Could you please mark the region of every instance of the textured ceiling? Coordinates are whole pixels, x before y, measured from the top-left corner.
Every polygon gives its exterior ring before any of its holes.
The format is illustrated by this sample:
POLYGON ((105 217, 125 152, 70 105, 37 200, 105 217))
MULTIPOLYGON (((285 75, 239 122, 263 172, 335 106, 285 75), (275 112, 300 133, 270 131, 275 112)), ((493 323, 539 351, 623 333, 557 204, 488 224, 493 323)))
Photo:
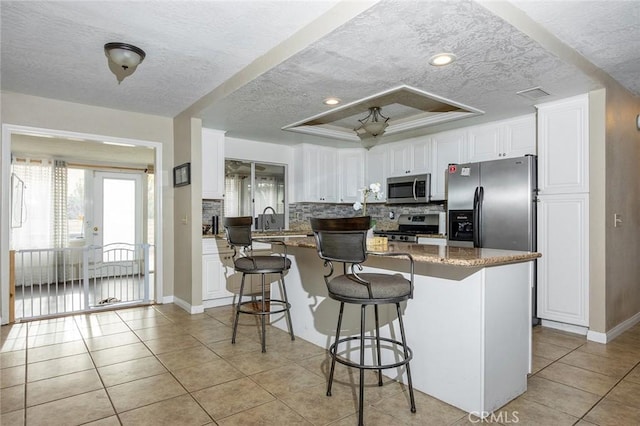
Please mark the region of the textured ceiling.
MULTIPOLYGON (((321 101, 330 95, 349 103, 401 85, 408 85, 484 111, 485 115, 465 121, 469 124, 533 112, 534 103, 565 97, 602 87, 608 83, 584 66, 585 62, 599 68, 640 97, 640 1, 528 1, 500 2, 399 0, 374 2, 297 1, 264 1, 24 2, 1 1, 0 80, 2 90, 112 108, 173 117, 185 110, 203 118, 203 126, 227 130, 227 136, 291 144, 303 141, 344 146, 350 144, 282 131, 281 127, 330 110, 321 101), (135 73, 118 85, 101 48, 108 41, 124 41, 142 47, 148 55, 135 73), (443 51, 455 52, 459 59, 449 67, 435 68, 426 64, 431 55, 443 51), (515 92, 538 86, 551 94, 537 102, 520 96, 515 92), (496 14, 495 8, 507 10, 496 14)), ((426 129, 430 132, 445 129, 447 124, 426 129)))

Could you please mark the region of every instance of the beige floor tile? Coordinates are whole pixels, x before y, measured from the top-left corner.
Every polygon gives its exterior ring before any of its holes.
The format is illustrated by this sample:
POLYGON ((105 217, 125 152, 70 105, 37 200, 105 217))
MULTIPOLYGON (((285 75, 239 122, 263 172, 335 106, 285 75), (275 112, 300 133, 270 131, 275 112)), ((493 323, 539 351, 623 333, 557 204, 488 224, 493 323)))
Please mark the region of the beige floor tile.
POLYGON ((26 349, 27 345, 27 337, 19 337, 17 338, 8 338, 3 340, 0 345, 0 352, 8 352, 22 350, 26 349))
POLYGON ((0 412, 6 413, 18 410, 23 409, 25 405, 25 385, 21 384, 16 386, 2 389, 0 393, 0 412))
MULTIPOLYGON (((403 426, 409 424, 404 421, 399 420, 388 413, 385 413, 372 406, 368 406, 364 411, 364 423, 368 426, 403 426)), ((331 426, 352 426, 358 424, 358 413, 354 413, 337 421, 331 423, 331 426)))
POLYGON ((155 354, 159 354, 173 351, 186 349, 192 347, 201 346, 201 343, 192 336, 184 334, 185 335, 179 335, 157 339, 149 340, 145 341, 145 345, 155 354))
POLYGON ((602 374, 620 379, 634 368, 636 362, 632 360, 624 360, 616 358, 607 358, 584 352, 575 351, 561 359, 559 362, 565 364, 571 365, 602 374))
POLYGON ((553 360, 534 355, 533 354, 532 359, 531 374, 534 374, 538 372, 549 365, 554 362, 553 360))
POLYGON ((555 426, 572 425, 577 422, 579 418, 565 413, 547 406, 543 405, 531 400, 519 397, 500 409, 499 411, 506 414, 511 423, 528 426, 551 425, 555 426))
POLYGON ((172 371, 184 368, 200 365, 220 358, 212 351, 204 345, 197 346, 182 350, 165 353, 157 355, 158 359, 165 365, 165 367, 172 371))
POLYGON ((392 413, 396 419, 402 421, 406 424, 415 425, 438 424, 452 424, 467 414, 463 411, 444 402, 423 393, 414 391, 415 402, 416 406, 416 412, 412 413, 410 409, 410 400, 408 391, 385 399, 375 404, 374 407, 379 411, 385 413, 392 413))
POLYGON ((102 367, 108 365, 145 357, 153 355, 142 342, 132 344, 105 349, 93 352, 90 353, 97 367, 102 367))
MULTIPOLYGON (((232 337, 232 328, 227 326, 223 326, 219 327, 213 327, 204 329, 196 330, 190 330, 189 332, 192 336, 205 344, 210 344, 221 341, 230 341, 232 337)), ((236 340, 242 339, 238 335, 236 340)))
POLYGON ((272 395, 263 389, 254 382, 247 378, 243 378, 211 387, 192 393, 192 395, 200 404, 216 421, 229 416, 258 406, 275 399, 272 395))
POLYGON ((585 416, 583 420, 602 426, 640 425, 640 409, 621 404, 608 398, 605 398, 585 416))
POLYGON ((176 378, 187 390, 191 392, 213 386, 222 383, 238 379, 245 376, 239 371, 226 361, 220 358, 216 358, 211 361, 201 364, 181 369, 174 370, 173 373, 176 378))
MULTIPOLYGON (((341 419, 357 412, 358 403, 356 397, 350 391, 340 392, 334 392, 332 397, 326 397, 326 388, 324 384, 320 384, 312 387, 306 388, 304 392, 294 391, 279 396, 280 400, 313 424, 326 424, 341 419)), ((337 388, 338 391, 344 388, 337 388)))
POLYGON ((325 349, 302 339, 297 337, 295 341, 291 341, 288 333, 283 336, 279 336, 278 338, 271 338, 267 340, 267 350, 278 354, 282 357, 294 361, 296 361, 314 356, 325 354, 325 349))
POLYGON ((538 372, 536 376, 540 377, 570 386, 598 395, 603 396, 617 383, 618 379, 598 373, 561 363, 555 363, 538 372))
POLYGON ((250 339, 237 340, 235 344, 232 344, 230 340, 219 341, 213 343, 209 343, 206 345, 218 355, 226 359, 230 359, 244 353, 261 351, 261 345, 259 341, 250 339))
POLYGON ((149 356, 106 366, 97 368, 106 388, 115 385, 132 381, 151 376, 163 374, 167 372, 166 368, 153 356, 149 356))
POLYGON ((17 323, 13 324, 3 325, 0 328, 0 343, 7 339, 13 339, 22 337, 26 337, 27 333, 28 327, 27 323, 17 323))
POLYGON ((179 396, 186 393, 185 389, 168 373, 165 374, 149 377, 117 385, 112 387, 108 387, 107 390, 118 413, 179 396))
POLYGON ((103 388, 102 384, 95 369, 78 372, 39 381, 27 383, 27 407, 29 407, 58 399, 64 398, 103 388))
POLYGON ((68 330, 61 332, 31 336, 27 337, 27 347, 30 348, 38 347, 68 342, 77 341, 82 339, 81 333, 77 330, 68 330))
POLYGON ((276 353, 268 352, 264 353, 260 352, 251 352, 238 355, 235 357, 228 359, 231 364, 246 375, 250 375, 291 364, 291 361, 284 359, 276 353))
POLYGON ((32 363, 79 354, 88 352, 83 341, 74 341, 44 347, 30 348, 27 355, 27 362, 32 363))
POLYGON ((70 317, 67 321, 61 321, 48 323, 39 321, 30 323, 28 330, 29 337, 30 336, 40 335, 44 334, 57 333, 69 331, 77 331, 78 329, 76 324, 74 320, 70 317))
POLYGON ((95 391, 57 400, 32 407, 27 408, 27 425, 67 426, 78 425, 110 416, 114 414, 113 408, 104 389, 100 389, 95 391))
POLYGON ((588 422, 583 419, 582 418, 579 422, 574 425, 575 426, 598 426, 593 423, 588 422))
POLYGON ((307 421, 301 416, 279 401, 276 400, 251 409, 246 410, 236 414, 217 421, 220 426, 234 426, 257 425, 307 425, 311 426, 311 423, 307 421))
POLYGON ((566 355, 574 349, 567 348, 550 343, 548 343, 535 340, 533 342, 533 352, 535 355, 554 360, 554 361, 559 359, 566 355))
POLYGON ((209 423, 211 419, 205 411, 189 395, 185 395, 152 404, 119 414, 124 426, 130 425, 135 426, 140 426, 147 425, 151 426, 202 425, 209 423))
POLYGON ((113 414, 113 416, 108 417, 84 424, 83 426, 121 426, 121 424, 117 416, 113 414))
POLYGON ((126 332, 85 339, 85 342, 90 351, 95 351, 140 342, 140 340, 136 334, 130 331, 126 332))
POLYGON ((4 352, 0 353, 0 368, 5 368, 18 366, 26 364, 26 350, 17 350, 19 351, 4 352))
POLYGON ((635 366, 631 371, 624 379, 625 380, 640 384, 640 365, 635 366))
POLYGON ((5 368, 0 369, 0 388, 5 388, 14 386, 25 383, 26 369, 25 365, 5 368))
POLYGON ((25 410, 21 408, 21 410, 0 414, 0 425, 7 426, 23 426, 25 423, 24 416, 25 418, 25 410))
POLYGON ((306 369, 296 364, 291 364, 281 367, 256 374, 251 376, 251 379, 276 396, 282 395, 292 392, 303 392, 307 387, 315 386, 326 383, 325 378, 313 373, 306 369))
POLYGON ((634 408, 640 409, 640 384, 627 380, 623 380, 616 386, 612 390, 605 398, 634 408))
POLYGON ((91 324, 84 328, 80 325, 79 328, 80 332, 85 339, 95 338, 108 335, 129 332, 132 330, 123 322, 113 322, 115 323, 97 324, 91 324))
POLYGON ((115 323, 124 323, 115 311, 112 312, 101 312, 82 315, 78 315, 74 316, 75 321, 79 328, 90 328, 91 326, 95 326, 108 324, 115 323))
POLYGON ((125 321, 135 320, 139 319, 157 317, 161 317, 163 314, 152 307, 145 307, 143 308, 138 308, 124 309, 116 311, 118 316, 125 321))
POLYGON ((584 352, 608 358, 618 359, 624 361, 636 362, 640 361, 640 352, 636 353, 625 350, 623 346, 617 346, 611 343, 609 344, 602 344, 588 341, 575 352, 584 352))
POLYGON ((539 327, 541 332, 533 333, 533 337, 534 341, 548 343, 563 347, 570 349, 575 349, 581 346, 587 341, 585 336, 550 329, 542 327, 539 327))
POLYGON ((173 324, 172 321, 161 315, 137 319, 127 320, 126 323, 132 330, 136 330, 154 327, 164 326, 173 324))
POLYGON ((581 417, 587 412, 600 400, 600 396, 566 385, 548 380, 540 377, 531 377, 528 381, 527 391, 521 397, 558 410, 576 417, 581 417))
POLYGON ((32 382, 66 374, 92 369, 95 367, 90 356, 86 353, 74 355, 66 357, 43 361, 29 364, 27 372, 27 381, 32 382))
POLYGON ((171 326, 153 327, 135 330, 135 334, 143 341, 162 338, 170 337, 184 334, 184 330, 179 327, 175 325, 169 325, 171 326))

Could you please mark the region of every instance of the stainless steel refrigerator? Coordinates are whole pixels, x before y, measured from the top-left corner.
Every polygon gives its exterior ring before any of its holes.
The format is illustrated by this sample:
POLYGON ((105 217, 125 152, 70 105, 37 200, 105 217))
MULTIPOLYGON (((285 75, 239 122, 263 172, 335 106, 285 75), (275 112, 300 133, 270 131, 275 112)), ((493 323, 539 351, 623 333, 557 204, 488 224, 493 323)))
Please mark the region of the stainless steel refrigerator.
POLYGON ((448 220, 448 245, 527 251, 536 251, 536 207, 535 203, 537 192, 537 156, 525 156, 475 163, 450 165, 448 173, 447 194, 448 220))
MULTIPOLYGON (((532 156, 521 157, 466 164, 453 164, 449 166, 447 185, 448 233, 448 245, 526 251, 536 251, 537 156, 532 156)), ((538 324, 537 312, 537 278, 535 261, 531 278, 532 289, 531 302, 532 325, 538 324)))

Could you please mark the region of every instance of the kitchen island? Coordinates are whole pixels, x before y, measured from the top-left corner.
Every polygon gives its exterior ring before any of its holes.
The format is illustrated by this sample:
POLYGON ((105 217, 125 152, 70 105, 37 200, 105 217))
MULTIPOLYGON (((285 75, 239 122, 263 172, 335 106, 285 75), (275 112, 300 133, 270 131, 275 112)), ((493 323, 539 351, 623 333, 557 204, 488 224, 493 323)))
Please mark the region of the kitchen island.
MULTIPOLYGON (((373 252, 411 253, 415 261, 414 297, 402 306, 408 343, 414 355, 411 365, 414 388, 473 414, 483 417, 526 391, 527 374, 530 370, 531 338, 531 293, 534 261, 539 253, 401 243, 389 243, 385 246, 372 247, 370 256, 364 266, 367 272, 403 273, 408 278, 409 264, 407 259, 377 256, 373 252)), ((326 270, 317 254, 313 237, 283 238, 293 265, 286 278, 294 330, 297 336, 325 348, 329 346, 335 333, 339 303, 328 298, 323 276, 326 270)), ((387 337, 398 332, 395 309, 380 309, 381 333, 387 337)), ((355 334, 359 326, 359 307, 345 306, 342 334, 355 334)), ((272 325, 286 330, 285 319, 273 316, 272 325)), ((391 377, 405 380, 401 371, 390 369, 383 372, 391 377)), ((279 297, 277 287, 273 286, 274 297, 279 297)), ((373 324, 368 323, 367 328, 371 331, 373 324)))

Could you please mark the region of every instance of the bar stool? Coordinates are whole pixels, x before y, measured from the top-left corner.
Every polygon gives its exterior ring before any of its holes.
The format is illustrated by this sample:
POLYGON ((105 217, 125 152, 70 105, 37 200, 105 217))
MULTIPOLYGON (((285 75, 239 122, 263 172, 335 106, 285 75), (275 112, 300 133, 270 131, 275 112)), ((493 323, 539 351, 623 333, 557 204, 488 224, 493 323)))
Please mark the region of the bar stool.
POLYGON ((409 391, 411 412, 416 412, 414 396, 409 362, 413 356, 411 349, 407 346, 401 311, 400 303, 412 298, 414 271, 413 259, 409 254, 396 252, 382 255, 406 257, 410 264, 410 281, 399 274, 361 273, 362 268, 361 264, 367 260, 366 235, 370 225, 370 217, 359 217, 328 219, 311 218, 311 225, 316 241, 319 257, 324 260, 328 271, 324 277, 330 298, 340 302, 340 306, 335 339, 328 349, 332 359, 326 395, 330 397, 336 361, 340 363, 360 370, 359 385, 359 425, 363 425, 364 391, 364 370, 378 370, 378 386, 382 386, 382 377, 381 370, 399 367, 405 365, 409 391), (380 336, 379 327, 378 305, 395 304, 401 336, 401 341, 380 336), (341 328, 345 303, 358 304, 361 308, 359 336, 340 337, 341 328), (395 348, 404 355, 398 361, 382 365, 381 350, 381 341, 386 342, 385 350, 395 348), (365 336, 365 308, 370 305, 374 305, 375 323, 375 336, 365 336), (354 362, 343 356, 338 356, 338 346, 346 347, 344 353, 354 350, 347 342, 359 341, 359 362, 354 362), (371 363, 365 363, 365 341, 374 341, 376 348, 376 355, 371 363), (334 268, 333 262, 343 263, 342 268, 334 268))
POLYGON ((295 338, 289 310, 291 306, 288 300, 284 280, 284 272, 290 269, 291 261, 287 258, 286 247, 282 241, 265 239, 261 241, 282 245, 285 253, 274 255, 253 255, 253 249, 251 233, 252 217, 229 217, 224 219, 223 225, 226 231, 228 244, 233 248, 234 270, 243 274, 242 278, 233 327, 232 343, 235 343, 240 313, 259 316, 261 321, 261 336, 262 352, 266 352, 266 316, 284 312, 292 342, 295 338), (243 301, 245 282, 246 275, 261 274, 261 299, 257 303, 254 295, 251 300, 243 301), (266 274, 279 274, 283 299, 272 299, 266 293, 266 274), (277 309, 271 309, 275 305, 277 309))

